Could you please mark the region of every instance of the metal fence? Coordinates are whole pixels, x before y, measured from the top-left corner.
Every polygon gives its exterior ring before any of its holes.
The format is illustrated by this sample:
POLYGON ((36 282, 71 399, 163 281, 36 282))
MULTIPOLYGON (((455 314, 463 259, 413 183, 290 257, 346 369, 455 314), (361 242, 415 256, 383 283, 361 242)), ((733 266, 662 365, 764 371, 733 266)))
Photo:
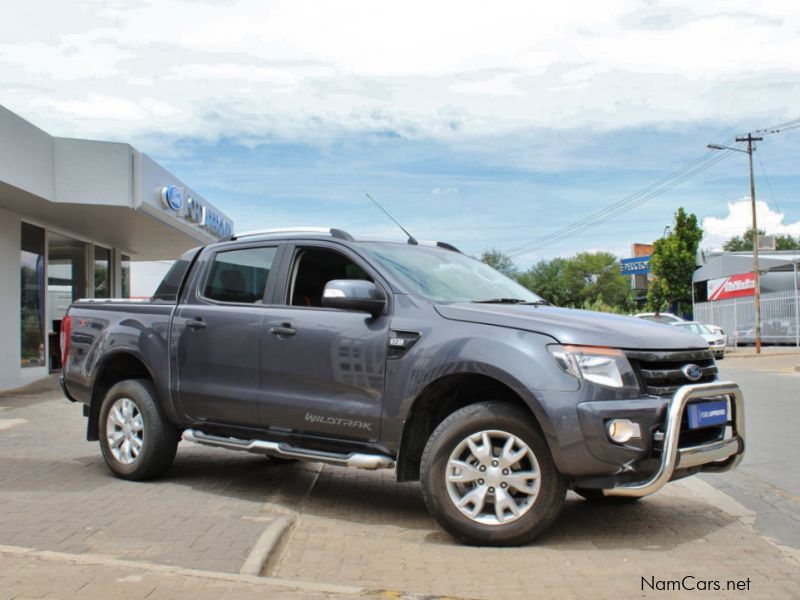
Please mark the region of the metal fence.
MULTIPOLYGON (((751 344, 755 343, 754 318, 754 297, 742 297, 732 299, 698 303, 694 304, 694 320, 722 327, 727 335, 728 345, 751 344)), ((794 290, 761 294, 761 326, 762 342, 769 344, 790 344, 800 346, 800 307, 794 290)))

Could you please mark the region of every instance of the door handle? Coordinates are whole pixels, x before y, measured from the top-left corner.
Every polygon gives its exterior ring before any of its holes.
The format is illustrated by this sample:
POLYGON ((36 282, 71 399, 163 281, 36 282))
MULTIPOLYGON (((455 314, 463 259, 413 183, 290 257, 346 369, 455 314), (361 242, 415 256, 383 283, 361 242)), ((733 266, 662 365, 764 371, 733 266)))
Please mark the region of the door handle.
POLYGON ((277 326, 270 328, 270 333, 277 336, 292 336, 296 334, 296 329, 292 328, 290 323, 285 323, 280 326, 277 326))
POLYGON ((208 324, 199 317, 197 318, 187 321, 186 326, 191 329, 196 330, 205 328, 208 324))

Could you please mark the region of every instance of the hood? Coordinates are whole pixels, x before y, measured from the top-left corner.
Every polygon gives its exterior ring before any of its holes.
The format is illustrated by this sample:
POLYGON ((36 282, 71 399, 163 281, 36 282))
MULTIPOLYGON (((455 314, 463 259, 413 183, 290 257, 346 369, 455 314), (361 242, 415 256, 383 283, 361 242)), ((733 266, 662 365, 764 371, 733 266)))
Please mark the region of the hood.
POLYGON ((519 329, 549 335, 562 344, 605 346, 627 349, 654 350, 707 349, 708 342, 698 335, 670 326, 632 317, 583 310, 537 305, 455 303, 434 306, 438 313, 446 319, 519 329))

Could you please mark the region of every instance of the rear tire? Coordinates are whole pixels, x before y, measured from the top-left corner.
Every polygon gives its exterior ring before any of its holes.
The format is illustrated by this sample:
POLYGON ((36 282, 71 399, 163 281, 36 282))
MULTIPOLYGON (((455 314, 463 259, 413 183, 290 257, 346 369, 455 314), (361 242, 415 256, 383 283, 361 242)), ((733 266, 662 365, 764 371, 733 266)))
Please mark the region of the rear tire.
POLYGON ((421 481, 424 500, 430 512, 444 529, 463 542, 474 545, 513 546, 529 543, 552 524, 560 512, 566 494, 566 482, 556 469, 543 435, 529 414, 517 407, 499 400, 467 406, 448 416, 435 430, 427 442, 421 461, 421 481))
POLYGON ((121 381, 108 390, 101 406, 99 417, 99 434, 101 451, 107 465, 115 476, 129 480, 143 480, 155 478, 164 473, 173 464, 178 442, 178 430, 165 420, 157 403, 155 390, 149 380, 138 379, 121 381))

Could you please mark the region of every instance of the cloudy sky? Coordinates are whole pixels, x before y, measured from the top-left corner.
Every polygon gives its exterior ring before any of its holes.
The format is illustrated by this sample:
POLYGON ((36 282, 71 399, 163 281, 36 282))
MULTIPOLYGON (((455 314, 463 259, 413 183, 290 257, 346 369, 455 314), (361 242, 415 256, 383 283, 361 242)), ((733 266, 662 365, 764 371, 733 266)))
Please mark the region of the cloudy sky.
MULTIPOLYGON (((511 252, 523 267, 540 258, 602 248, 625 256, 632 241, 649 242, 661 235, 679 205, 705 218, 710 248, 748 224, 746 155, 734 153, 645 202, 556 237, 546 237, 647 187, 705 153, 707 143, 800 118, 800 5, 795 2, 503 2, 275 1, 39 1, 6 3, 0 23, 0 102, 53 134, 132 142, 232 216, 240 229, 301 224, 342 227, 363 234, 396 234, 389 223, 363 196, 369 191, 419 238, 450 240, 473 254, 491 246, 511 252)), ((771 230, 800 232, 800 129, 768 135, 757 151, 759 210, 771 230)))

